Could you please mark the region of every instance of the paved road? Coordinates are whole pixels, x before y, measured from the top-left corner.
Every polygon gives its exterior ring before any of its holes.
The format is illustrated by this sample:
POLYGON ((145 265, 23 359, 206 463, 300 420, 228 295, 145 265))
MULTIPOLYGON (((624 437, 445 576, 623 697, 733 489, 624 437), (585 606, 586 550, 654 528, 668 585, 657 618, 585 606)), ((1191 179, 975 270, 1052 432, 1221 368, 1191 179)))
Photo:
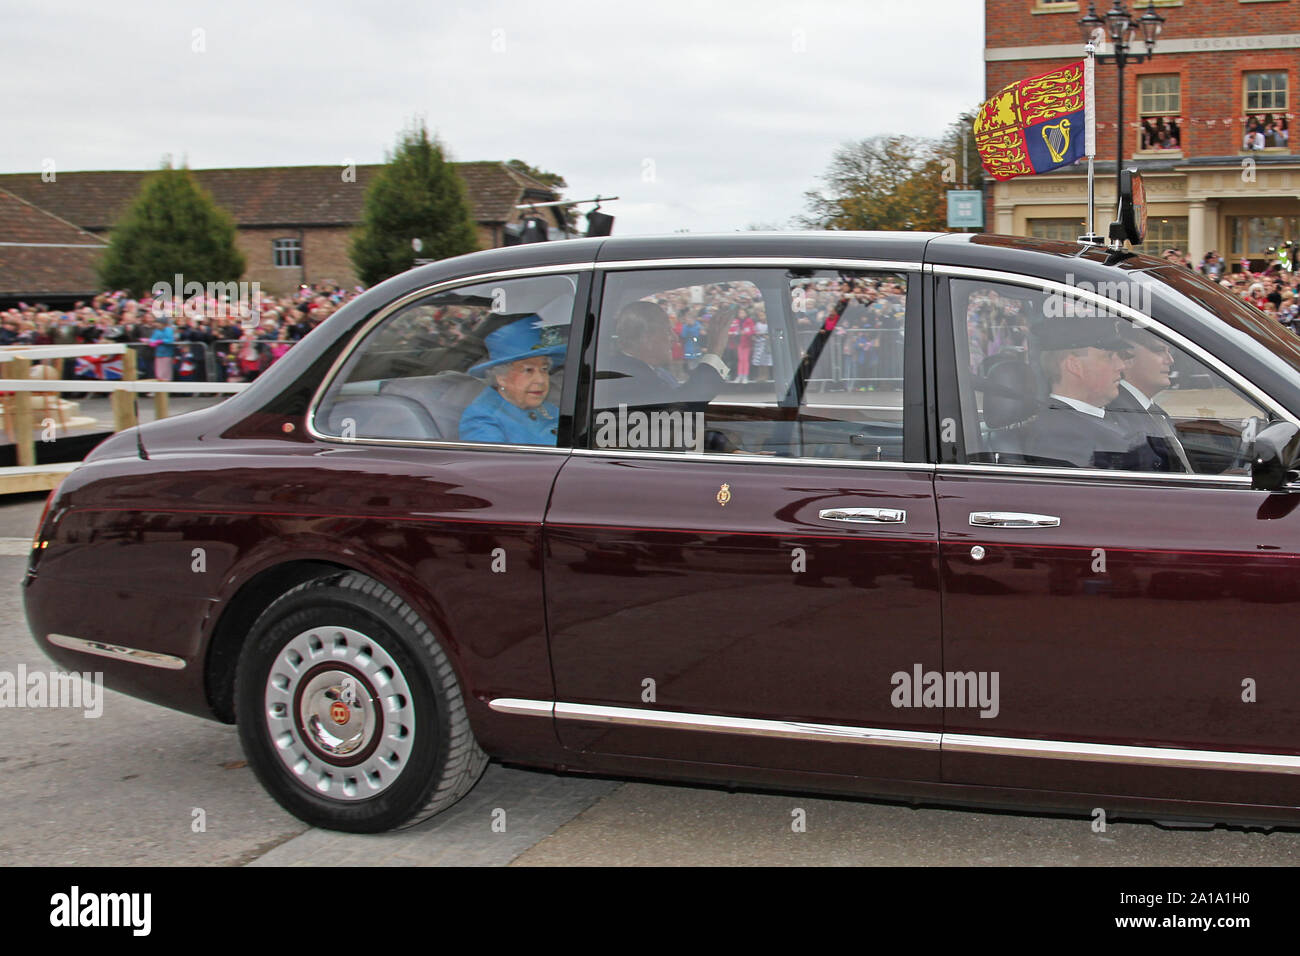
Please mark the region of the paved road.
MULTIPOLYGON (((904 807, 883 803, 559 775, 492 764, 477 788, 452 810, 413 830, 376 836, 343 835, 308 828, 280 809, 262 790, 243 761, 236 730, 107 692, 101 717, 87 719, 81 711, 64 709, 0 709, 0 865, 283 865, 358 864, 429 865, 846 865, 1186 865, 1291 866, 1300 862, 1300 833, 1233 830, 1171 831, 1147 824, 1110 823, 1105 833, 1094 833, 1089 819, 904 807), (792 810, 804 810, 806 831, 794 832, 792 810), (196 810, 202 810, 205 827, 196 833, 196 810)), ((44 499, 35 494, 0 501, 0 672, 51 668, 26 631, 19 589, 27 546, 44 499)))

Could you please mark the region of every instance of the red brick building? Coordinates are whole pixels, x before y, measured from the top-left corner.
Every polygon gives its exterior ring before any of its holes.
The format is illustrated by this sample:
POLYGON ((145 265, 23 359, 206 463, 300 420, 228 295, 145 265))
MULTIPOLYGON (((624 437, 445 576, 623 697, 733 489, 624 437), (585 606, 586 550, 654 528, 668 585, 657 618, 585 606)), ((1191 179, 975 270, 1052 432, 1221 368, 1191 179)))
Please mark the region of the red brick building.
MULTIPOLYGON (((1155 8, 1167 20, 1152 57, 1142 64, 1128 63, 1124 79, 1124 130, 1117 130, 1117 67, 1113 64, 1097 63, 1097 228, 1102 234, 1113 217, 1116 144, 1120 136, 1124 166, 1142 170, 1150 203, 1148 251, 1177 246, 1198 261, 1210 249, 1235 261, 1244 255, 1260 260, 1280 241, 1300 240, 1300 153, 1292 136, 1300 84, 1300 0, 1155 0, 1155 8)), ((1089 11, 1088 0, 986 0, 986 96, 1017 80, 1037 75, 1081 58, 1084 50, 1077 21, 1089 11)), ((989 228, 996 232, 1072 239, 1079 235, 1086 212, 1086 166, 1082 163, 1065 170, 998 183, 991 191, 989 228)), ((1147 10, 1147 3, 1129 1, 1134 19, 1147 10)), ((1100 17, 1111 7, 1111 0, 1095 5, 1100 17)), ((1145 52, 1140 36, 1132 51, 1145 52)))
MULTIPOLYGON (((195 179, 232 215, 238 228, 237 241, 248 262, 243 281, 258 282, 267 293, 285 293, 304 283, 332 280, 347 286, 358 282, 347 253, 350 233, 360 222, 365 190, 380 165, 264 167, 192 170, 195 179)), ((83 233, 84 241, 101 242, 135 197, 150 171, 58 172, 51 182, 38 173, 0 174, 0 189, 83 233)), ((499 161, 453 163, 465 183, 482 249, 503 245, 504 226, 521 220, 520 203, 554 201, 560 196, 550 187, 499 161)), ((32 283, 49 285, 49 277, 33 271, 28 277, 16 261, 17 245, 7 245, 8 221, 0 218, 0 259, 7 263, 8 282, 26 295, 82 292, 86 277, 78 273, 74 286, 37 289, 32 283)), ((44 272, 69 256, 46 246, 44 272)), ((24 262, 33 263, 37 248, 29 245, 24 262)))

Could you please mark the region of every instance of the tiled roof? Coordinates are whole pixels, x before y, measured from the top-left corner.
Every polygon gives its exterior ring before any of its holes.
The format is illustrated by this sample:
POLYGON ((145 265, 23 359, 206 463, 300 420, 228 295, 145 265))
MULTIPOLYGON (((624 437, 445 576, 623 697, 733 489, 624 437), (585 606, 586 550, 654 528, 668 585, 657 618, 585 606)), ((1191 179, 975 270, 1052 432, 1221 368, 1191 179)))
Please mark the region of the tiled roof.
POLYGON ((0 295, 21 294, 36 298, 45 294, 92 293, 101 286, 94 266, 105 247, 102 240, 0 188, 0 295))
MULTIPOLYGON (((233 215, 238 226, 306 225, 353 225, 360 221, 365 190, 380 165, 360 165, 353 182, 344 181, 343 166, 256 167, 191 170, 197 182, 233 215)), ((103 230, 111 227, 124 212, 152 170, 59 172, 54 182, 43 182, 40 173, 0 174, 0 187, 87 230, 103 230)), ((513 206, 526 198, 542 200, 558 198, 549 187, 497 161, 453 163, 467 185, 474 219, 481 223, 507 222, 514 218, 513 206)))

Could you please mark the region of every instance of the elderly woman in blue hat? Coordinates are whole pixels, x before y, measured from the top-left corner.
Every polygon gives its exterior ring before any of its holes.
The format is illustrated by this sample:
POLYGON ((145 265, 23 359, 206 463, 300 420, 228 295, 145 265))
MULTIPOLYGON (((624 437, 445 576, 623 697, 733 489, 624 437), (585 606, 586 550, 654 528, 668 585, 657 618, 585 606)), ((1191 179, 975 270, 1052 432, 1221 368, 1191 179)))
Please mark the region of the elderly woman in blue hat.
POLYGON ((545 399, 549 391, 552 358, 564 355, 565 346, 560 340, 568 328, 556 326, 542 328, 540 316, 531 315, 502 327, 484 338, 490 358, 468 369, 469 374, 485 378, 489 386, 465 409, 459 424, 460 440, 519 444, 556 445, 559 408, 545 399))

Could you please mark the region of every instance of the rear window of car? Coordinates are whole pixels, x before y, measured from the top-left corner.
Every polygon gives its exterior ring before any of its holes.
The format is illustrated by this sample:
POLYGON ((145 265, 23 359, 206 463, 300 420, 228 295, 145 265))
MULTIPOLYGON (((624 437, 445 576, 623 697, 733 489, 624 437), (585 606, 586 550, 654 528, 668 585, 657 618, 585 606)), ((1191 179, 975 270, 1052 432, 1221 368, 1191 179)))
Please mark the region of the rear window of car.
POLYGON ((409 301, 366 331, 325 393, 314 416, 315 429, 323 436, 348 440, 480 442, 520 445, 557 446, 559 431, 559 398, 576 294, 576 277, 569 275, 540 275, 466 284, 409 301))

